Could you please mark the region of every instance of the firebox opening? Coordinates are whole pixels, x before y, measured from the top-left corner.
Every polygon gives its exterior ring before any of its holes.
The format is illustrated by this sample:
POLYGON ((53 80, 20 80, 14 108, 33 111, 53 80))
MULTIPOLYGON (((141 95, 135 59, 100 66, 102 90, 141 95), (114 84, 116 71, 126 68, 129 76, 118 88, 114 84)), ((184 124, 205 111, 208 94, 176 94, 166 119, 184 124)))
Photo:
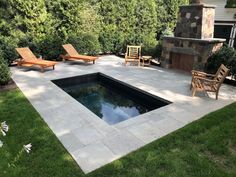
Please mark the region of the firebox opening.
POLYGON ((189 72, 193 69, 194 60, 194 56, 192 55, 180 53, 171 52, 170 56, 171 64, 171 68, 176 69, 177 69, 189 72))

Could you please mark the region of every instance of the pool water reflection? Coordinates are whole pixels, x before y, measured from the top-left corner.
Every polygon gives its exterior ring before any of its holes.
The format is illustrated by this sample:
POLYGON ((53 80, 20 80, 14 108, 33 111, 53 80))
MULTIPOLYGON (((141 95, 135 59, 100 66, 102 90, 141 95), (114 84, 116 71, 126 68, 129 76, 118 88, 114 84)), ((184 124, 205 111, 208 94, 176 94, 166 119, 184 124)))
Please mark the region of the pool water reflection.
POLYGON ((64 90, 74 98, 85 106, 89 109, 99 117, 105 121, 110 124, 115 124, 130 118, 130 117, 134 117, 147 112, 150 110, 148 108, 137 101, 129 97, 128 93, 119 93, 119 91, 118 90, 109 88, 105 86, 100 82, 93 82, 91 83, 87 83, 65 88, 64 90))

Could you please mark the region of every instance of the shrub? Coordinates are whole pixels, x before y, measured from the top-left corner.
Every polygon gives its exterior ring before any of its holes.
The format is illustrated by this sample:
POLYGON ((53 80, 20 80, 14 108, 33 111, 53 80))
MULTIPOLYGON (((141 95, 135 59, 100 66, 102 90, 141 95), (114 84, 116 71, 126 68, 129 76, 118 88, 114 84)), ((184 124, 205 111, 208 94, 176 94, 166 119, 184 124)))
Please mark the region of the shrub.
POLYGON ((236 77, 236 50, 233 48, 229 47, 226 45, 224 45, 219 51, 214 54, 209 58, 207 63, 206 66, 206 71, 210 73, 216 73, 216 72, 222 63, 230 69, 230 73, 235 79, 236 77))
POLYGON ((97 55, 100 51, 100 45, 98 39, 95 35, 82 33, 78 35, 72 35, 68 37, 67 43, 71 43, 78 51, 79 53, 84 54, 93 55, 97 55))
POLYGON ((224 7, 229 8, 236 8, 236 1, 234 0, 227 0, 226 6, 224 7))
POLYGON ((160 60, 162 52, 162 42, 163 41, 159 40, 155 48, 155 51, 153 56, 159 59, 160 60))
POLYGON ((0 85, 4 85, 8 83, 10 81, 11 77, 10 69, 9 68, 7 62, 4 60, 3 55, 1 50, 0 52, 0 85))
POLYGON ((124 37, 122 32, 118 31, 116 25, 112 25, 112 24, 110 25, 104 26, 104 28, 101 32, 99 37, 99 41, 101 45, 101 51, 104 53, 118 53, 123 51, 124 45, 124 37))
POLYGON ((17 46, 17 40, 11 37, 1 36, 0 34, 0 50, 2 51, 1 54, 3 59, 9 64, 15 59, 17 58, 17 54, 15 49, 17 46))
POLYGON ((230 66, 230 71, 233 78, 236 79, 236 50, 235 53, 234 57, 230 58, 232 59, 230 60, 228 65, 230 66))
POLYGON ((57 36, 52 35, 50 36, 46 36, 42 39, 39 41, 37 41, 37 47, 35 52, 39 55, 41 55, 44 59, 51 60, 55 60, 59 59, 60 54, 64 53, 63 52, 63 48, 62 47, 63 43, 64 43, 62 39, 57 36))

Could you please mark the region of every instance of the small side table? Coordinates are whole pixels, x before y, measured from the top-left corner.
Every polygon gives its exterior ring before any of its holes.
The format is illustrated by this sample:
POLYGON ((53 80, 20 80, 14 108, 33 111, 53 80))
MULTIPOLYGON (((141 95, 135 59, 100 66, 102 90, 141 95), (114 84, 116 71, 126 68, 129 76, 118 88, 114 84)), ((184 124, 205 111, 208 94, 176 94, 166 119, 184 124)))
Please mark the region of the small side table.
POLYGON ((143 56, 141 57, 142 63, 142 65, 145 66, 150 66, 152 56, 143 56))

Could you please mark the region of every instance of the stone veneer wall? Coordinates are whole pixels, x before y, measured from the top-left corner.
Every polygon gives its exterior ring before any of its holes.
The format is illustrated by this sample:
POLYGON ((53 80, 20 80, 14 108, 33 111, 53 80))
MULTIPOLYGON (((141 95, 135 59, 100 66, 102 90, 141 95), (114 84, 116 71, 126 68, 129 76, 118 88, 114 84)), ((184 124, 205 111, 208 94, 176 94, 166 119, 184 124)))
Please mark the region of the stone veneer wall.
POLYGON ((202 24, 205 24, 203 25, 202 26, 202 34, 201 38, 203 39, 208 38, 213 38, 214 36, 214 29, 215 13, 215 7, 213 8, 209 7, 211 8, 203 8, 203 15, 202 24))
POLYGON ((177 37, 192 38, 204 39, 205 38, 213 38, 214 30, 215 7, 216 6, 202 4, 198 4, 196 5, 192 4, 188 6, 180 6, 178 20, 175 32, 175 36, 177 37))
POLYGON ((191 39, 187 38, 169 37, 164 37, 163 40, 163 47, 161 59, 161 66, 165 68, 171 68, 171 64, 172 62, 170 57, 171 53, 171 52, 176 53, 192 55, 194 56, 194 60, 193 69, 200 70, 204 70, 205 66, 206 63, 208 59, 213 53, 217 51, 222 47, 223 43, 225 40, 220 39, 218 40, 211 40, 191 39))

